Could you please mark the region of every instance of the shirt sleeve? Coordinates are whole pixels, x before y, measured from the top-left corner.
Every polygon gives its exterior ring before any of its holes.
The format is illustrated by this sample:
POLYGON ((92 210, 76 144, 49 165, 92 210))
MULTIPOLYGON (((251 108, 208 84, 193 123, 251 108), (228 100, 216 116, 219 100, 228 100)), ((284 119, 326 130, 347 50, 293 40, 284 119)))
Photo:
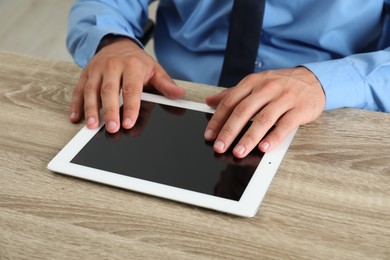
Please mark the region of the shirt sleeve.
POLYGON ((326 96, 326 105, 325 110, 334 109, 344 107, 351 107, 386 112, 390 112, 390 47, 383 50, 369 53, 357 54, 340 59, 304 64, 304 66, 314 73, 322 85, 326 96))
POLYGON ((98 46, 102 38, 108 34, 120 35, 134 39, 141 46, 143 45, 135 38, 143 35, 142 25, 148 20, 148 8, 149 0, 114 1, 94 0, 96 1, 86 0, 78 0, 72 7, 69 14, 67 39, 66 40, 67 47, 75 62, 81 67, 85 67, 89 61, 95 54, 98 46))
POLYGON ((380 39, 377 45, 384 46, 377 51, 351 55, 344 58, 340 59, 304 64, 304 66, 313 72, 322 85, 326 96, 326 103, 325 110, 334 109, 344 107, 351 107, 386 112, 390 112, 390 34, 388 33, 390 28, 390 0, 384 0, 384 12, 382 34, 380 39))

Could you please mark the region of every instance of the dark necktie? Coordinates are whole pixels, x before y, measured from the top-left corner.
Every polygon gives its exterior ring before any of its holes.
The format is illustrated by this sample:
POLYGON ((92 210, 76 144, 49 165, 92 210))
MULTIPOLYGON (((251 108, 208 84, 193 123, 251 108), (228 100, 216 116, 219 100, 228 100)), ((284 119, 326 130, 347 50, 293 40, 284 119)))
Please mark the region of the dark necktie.
POLYGON ((265 0, 234 0, 233 8, 232 10, 228 38, 225 53, 223 65, 219 81, 219 86, 230 87, 234 86, 248 74, 253 73, 259 45, 260 41, 260 37, 265 6, 265 0))

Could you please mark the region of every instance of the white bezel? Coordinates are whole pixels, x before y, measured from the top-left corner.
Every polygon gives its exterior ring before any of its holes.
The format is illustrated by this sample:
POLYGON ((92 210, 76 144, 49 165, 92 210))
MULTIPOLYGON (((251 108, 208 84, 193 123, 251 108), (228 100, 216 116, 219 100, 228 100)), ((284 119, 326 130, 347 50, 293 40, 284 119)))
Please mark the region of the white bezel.
MULTIPOLYGON (((48 169, 52 171, 88 180, 143 193, 168 199, 211 209, 236 215, 247 217, 251 217, 255 215, 280 164, 297 130, 292 131, 283 142, 269 152, 265 153, 242 196, 239 201, 235 201, 201 193, 170 186, 110 172, 79 165, 70 162, 76 155, 102 127, 102 122, 99 127, 93 130, 83 127, 72 139, 51 161, 48 165, 48 169)), ((172 100, 162 96, 146 93, 142 93, 141 99, 146 101, 204 112, 212 113, 215 111, 205 104, 184 100, 172 100)))

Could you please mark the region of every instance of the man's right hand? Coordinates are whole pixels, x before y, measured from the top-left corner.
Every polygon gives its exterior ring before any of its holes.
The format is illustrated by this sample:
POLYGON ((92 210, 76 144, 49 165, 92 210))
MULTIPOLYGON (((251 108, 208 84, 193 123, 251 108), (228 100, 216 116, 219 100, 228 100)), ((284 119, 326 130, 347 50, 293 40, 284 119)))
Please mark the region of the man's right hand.
POLYGON ((83 71, 79 80, 74 89, 70 107, 70 120, 74 123, 79 122, 84 114, 87 127, 93 129, 99 125, 99 110, 102 106, 103 118, 108 132, 113 133, 117 132, 120 128, 120 123, 124 129, 131 129, 137 120, 139 112, 141 94, 144 86, 149 86, 153 87, 164 95, 170 98, 179 98, 184 96, 184 89, 176 85, 163 68, 158 64, 156 60, 149 55, 133 41, 127 38, 115 38, 98 52, 83 71), (119 114, 119 95, 121 88, 123 99, 123 117, 121 122, 119 114))

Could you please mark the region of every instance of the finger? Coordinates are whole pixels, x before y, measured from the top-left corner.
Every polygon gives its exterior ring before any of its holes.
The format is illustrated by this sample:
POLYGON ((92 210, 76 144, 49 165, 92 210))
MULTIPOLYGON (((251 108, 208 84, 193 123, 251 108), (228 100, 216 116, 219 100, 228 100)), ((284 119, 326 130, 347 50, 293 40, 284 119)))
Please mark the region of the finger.
POLYGON ((141 102, 141 106, 139 111, 139 115, 136 123, 133 128, 130 129, 125 131, 126 134, 132 137, 136 137, 141 136, 144 131, 151 116, 155 104, 151 102, 141 102))
POLYGON ((249 154, 259 143, 264 136, 273 126, 278 119, 283 116, 286 112, 290 110, 292 106, 292 103, 284 98, 282 98, 277 101, 269 103, 254 117, 251 125, 247 131, 246 131, 233 150, 233 154, 238 158, 242 158, 249 154))
MULTIPOLYGON (((208 124, 205 131, 204 136, 207 141, 211 141, 215 140, 222 128, 232 112, 235 106, 250 94, 250 88, 232 88, 229 93, 225 95, 219 103, 215 112, 208 124)), ((219 141, 214 144, 214 148, 216 152, 223 152, 227 150, 225 143, 219 141)), ((233 130, 234 129, 228 128, 224 128, 225 135, 231 135, 233 130)))
POLYGON ((183 87, 177 86, 170 76, 169 76, 161 66, 157 64, 156 66, 156 70, 152 77, 149 81, 154 88, 155 88, 165 96, 169 98, 175 99, 183 97, 185 95, 185 91, 183 87))
POLYGON ((100 97, 100 89, 102 78, 99 73, 91 73, 88 77, 84 87, 84 110, 86 121, 87 127, 91 129, 96 128, 99 124, 99 119, 100 97))
POLYGON ((268 101, 265 97, 259 97, 255 95, 252 95, 247 97, 236 106, 233 110, 226 122, 223 126, 218 135, 215 142, 214 147, 215 151, 221 153, 225 152, 229 148, 233 142, 237 137, 245 126, 250 120, 268 101), (224 145, 222 150, 219 150, 219 146, 222 142, 224 145))
POLYGON ((216 108, 222 99, 228 94, 230 89, 226 89, 214 95, 208 96, 205 99, 206 104, 213 108, 216 108))
POLYGON ((142 88, 143 89, 145 75, 144 70, 136 66, 131 67, 127 67, 124 72, 123 77, 122 91, 123 103, 123 115, 122 124, 123 128, 128 129, 132 128, 135 124, 138 118, 140 109, 142 88))
POLYGON ((84 97, 84 92, 83 90, 87 80, 87 71, 84 69, 81 74, 80 78, 75 87, 73 91, 70 107, 69 111, 70 119, 71 122, 75 123, 79 122, 81 118, 83 113, 84 97))
POLYGON ((114 133, 118 131, 120 127, 119 110, 119 93, 122 70, 120 63, 117 59, 112 59, 107 61, 104 72, 102 81, 100 95, 101 95, 103 118, 106 125, 106 130, 111 133, 114 133))
POLYGON ((275 125, 274 129, 269 133, 267 135, 258 145, 258 149, 263 152, 268 152, 283 141, 292 130, 300 125, 302 120, 301 119, 302 115, 303 114, 294 109, 288 112, 282 117, 278 121, 275 125))

